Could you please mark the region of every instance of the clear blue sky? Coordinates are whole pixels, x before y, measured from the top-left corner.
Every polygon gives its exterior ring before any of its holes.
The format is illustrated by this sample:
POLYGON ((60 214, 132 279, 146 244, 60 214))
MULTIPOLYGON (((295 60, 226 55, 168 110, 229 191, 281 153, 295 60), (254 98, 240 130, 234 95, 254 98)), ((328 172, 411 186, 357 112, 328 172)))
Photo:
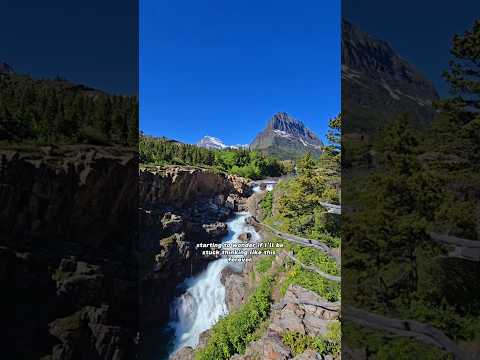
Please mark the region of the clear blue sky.
POLYGON ((275 112, 284 111, 302 121, 322 138, 326 131, 328 120, 340 111, 340 2, 336 0, 323 1, 313 0, 249 0, 235 1, 215 0, 193 1, 141 0, 140 5, 140 128, 147 134, 168 137, 193 144, 205 135, 217 136, 228 144, 249 143, 275 112))

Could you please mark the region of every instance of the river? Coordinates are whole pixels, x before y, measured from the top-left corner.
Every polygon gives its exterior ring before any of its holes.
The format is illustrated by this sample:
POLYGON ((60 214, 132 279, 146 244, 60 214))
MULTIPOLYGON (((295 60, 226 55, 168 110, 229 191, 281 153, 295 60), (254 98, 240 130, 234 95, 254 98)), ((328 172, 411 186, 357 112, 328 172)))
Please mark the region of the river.
MULTIPOLYGON (((228 314, 225 296, 225 289, 220 279, 222 271, 228 266, 241 272, 244 262, 229 262, 224 257, 209 263, 208 267, 202 272, 185 280, 180 286, 185 291, 174 300, 171 307, 171 320, 169 326, 174 332, 174 342, 170 355, 185 346, 196 347, 201 333, 209 329, 223 316, 228 314)), ((233 218, 226 223, 228 227, 228 234, 222 239, 222 243, 231 242, 239 242, 238 235, 249 231, 252 235, 252 241, 260 241, 260 236, 252 226, 246 224, 245 219, 251 215, 247 212, 237 212, 233 218)), ((273 190, 274 182, 269 182, 266 187, 267 191, 273 190)), ((259 184, 252 187, 253 192, 261 192, 259 184)))

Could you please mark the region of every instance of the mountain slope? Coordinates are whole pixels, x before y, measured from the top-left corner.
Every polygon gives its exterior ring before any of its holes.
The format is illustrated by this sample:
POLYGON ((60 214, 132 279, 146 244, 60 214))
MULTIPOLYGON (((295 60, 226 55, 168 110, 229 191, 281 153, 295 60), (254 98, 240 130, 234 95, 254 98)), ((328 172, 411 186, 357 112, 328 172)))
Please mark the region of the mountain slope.
POLYGON ((434 117, 434 111, 431 105, 433 101, 438 99, 438 94, 432 83, 426 78, 411 64, 399 56, 387 42, 374 38, 360 30, 344 19, 342 25, 342 111, 347 121, 344 122, 344 132, 354 132, 375 131, 397 114, 404 113, 412 114, 420 125, 427 123, 434 117))
POLYGON ((8 64, 4 62, 0 62, 0 74, 13 74, 14 72, 13 68, 8 64))
POLYGON ((202 138, 196 145, 200 147, 211 149, 235 149, 246 148, 249 146, 247 145, 238 144, 236 145, 226 145, 223 141, 218 138, 211 136, 206 135, 202 138))
POLYGON ((228 146, 224 144, 221 140, 215 137, 211 136, 204 136, 197 144, 197 146, 212 149, 223 149, 228 147, 228 146))
POLYGON ((322 148, 323 144, 319 138, 301 122, 283 112, 279 112, 272 117, 268 123, 266 128, 256 136, 250 146, 251 149, 256 150, 285 159, 297 158, 306 152, 310 152, 317 157, 322 153, 322 148))

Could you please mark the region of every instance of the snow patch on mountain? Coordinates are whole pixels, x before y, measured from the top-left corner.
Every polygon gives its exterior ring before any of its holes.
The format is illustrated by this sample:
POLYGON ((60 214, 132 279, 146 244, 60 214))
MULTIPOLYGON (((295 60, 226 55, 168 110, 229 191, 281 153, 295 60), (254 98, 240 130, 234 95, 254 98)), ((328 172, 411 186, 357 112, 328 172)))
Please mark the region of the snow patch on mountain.
POLYGON ((223 141, 216 137, 206 135, 197 144, 197 146, 206 148, 211 149, 233 149, 248 148, 249 146, 250 145, 246 144, 226 145, 223 141))

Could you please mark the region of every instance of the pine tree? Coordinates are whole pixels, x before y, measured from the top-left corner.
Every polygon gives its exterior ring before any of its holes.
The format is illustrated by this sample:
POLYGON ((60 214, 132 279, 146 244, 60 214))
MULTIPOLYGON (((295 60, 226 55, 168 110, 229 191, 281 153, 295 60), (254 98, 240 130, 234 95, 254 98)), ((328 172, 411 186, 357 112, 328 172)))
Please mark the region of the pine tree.
POLYGON ((435 125, 438 137, 445 147, 442 151, 447 151, 466 160, 468 164, 474 165, 480 163, 480 20, 476 20, 470 30, 465 31, 463 35, 455 35, 452 41, 451 54, 453 58, 449 63, 449 68, 444 72, 443 76, 450 86, 451 98, 437 102, 435 106, 443 112, 435 125))

